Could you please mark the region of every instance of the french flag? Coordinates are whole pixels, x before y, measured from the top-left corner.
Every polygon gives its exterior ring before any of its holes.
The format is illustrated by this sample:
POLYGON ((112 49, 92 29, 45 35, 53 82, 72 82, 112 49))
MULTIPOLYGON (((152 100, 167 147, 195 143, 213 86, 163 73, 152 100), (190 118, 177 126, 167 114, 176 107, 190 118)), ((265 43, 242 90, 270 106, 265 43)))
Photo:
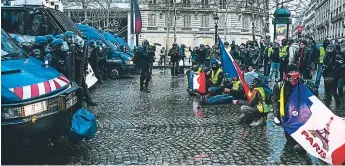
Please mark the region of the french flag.
POLYGON ((250 100, 249 93, 250 93, 249 88, 244 78, 243 73, 240 68, 239 66, 232 56, 227 52, 223 43, 220 37, 219 38, 219 45, 221 57, 223 73, 228 75, 224 76, 230 78, 237 77, 240 79, 244 89, 247 99, 250 100))
POLYGON ((286 106, 284 106, 284 93, 281 93, 280 100, 280 108, 282 116, 282 126, 286 132, 292 136, 308 153, 332 165, 345 165, 345 120, 342 118, 337 116, 324 105, 311 91, 305 84, 298 84, 292 93, 286 106))
POLYGON ((192 72, 190 72, 189 79, 190 77, 189 82, 189 88, 190 88, 197 91, 198 92, 202 94, 205 94, 206 92, 206 74, 202 71, 201 73, 197 75, 192 72))

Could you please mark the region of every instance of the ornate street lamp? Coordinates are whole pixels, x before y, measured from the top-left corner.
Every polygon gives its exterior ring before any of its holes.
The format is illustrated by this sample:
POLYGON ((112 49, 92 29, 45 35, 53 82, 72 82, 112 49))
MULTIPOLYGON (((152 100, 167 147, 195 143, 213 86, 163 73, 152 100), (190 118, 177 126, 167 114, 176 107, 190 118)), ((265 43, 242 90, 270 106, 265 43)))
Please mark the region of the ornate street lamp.
POLYGON ((217 14, 218 13, 215 13, 213 18, 215 21, 215 46, 217 46, 218 40, 218 22, 219 18, 217 14))

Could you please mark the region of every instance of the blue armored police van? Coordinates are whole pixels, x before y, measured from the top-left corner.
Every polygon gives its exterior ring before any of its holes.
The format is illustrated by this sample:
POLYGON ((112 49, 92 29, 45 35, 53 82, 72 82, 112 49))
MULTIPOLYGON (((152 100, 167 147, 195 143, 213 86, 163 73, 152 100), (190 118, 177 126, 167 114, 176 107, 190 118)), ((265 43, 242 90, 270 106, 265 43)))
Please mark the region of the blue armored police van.
POLYGON ((132 57, 134 57, 134 52, 132 51, 130 51, 130 47, 129 46, 126 42, 125 40, 118 36, 112 34, 108 32, 102 31, 103 36, 112 43, 116 45, 122 47, 120 46, 125 47, 125 50, 120 50, 123 52, 124 52, 132 57))
POLYGON ((2 30, 1 33, 1 127, 2 145, 11 146, 13 143, 17 145, 26 138, 34 140, 47 136, 51 138, 55 138, 64 134, 63 132, 68 130, 71 124, 72 114, 82 107, 81 100, 79 96, 80 90, 76 84, 54 69, 34 58, 27 55, 11 37, 7 33, 2 30))
POLYGON ((86 36, 88 40, 100 40, 108 47, 106 59, 106 67, 111 78, 117 78, 121 76, 129 73, 135 69, 135 65, 134 65, 132 57, 128 54, 124 52, 121 52, 119 48, 117 47, 103 36, 99 31, 92 27, 88 25, 81 24, 77 24, 78 29, 83 32, 84 36, 86 36))

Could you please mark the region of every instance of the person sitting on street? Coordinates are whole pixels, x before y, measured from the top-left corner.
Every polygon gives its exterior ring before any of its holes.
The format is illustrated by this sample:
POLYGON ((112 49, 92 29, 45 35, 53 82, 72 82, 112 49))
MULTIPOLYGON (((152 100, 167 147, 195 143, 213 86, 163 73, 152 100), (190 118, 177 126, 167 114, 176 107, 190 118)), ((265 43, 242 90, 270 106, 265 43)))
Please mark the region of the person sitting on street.
POLYGON ((189 84, 190 80, 190 72, 192 72, 196 75, 198 75, 202 72, 202 68, 197 65, 197 63, 193 63, 192 67, 186 72, 186 74, 188 81, 188 86, 187 91, 190 95, 191 94, 195 95, 196 91, 195 89, 194 91, 192 86, 191 88, 189 84))
POLYGON ((223 83, 223 72, 221 68, 220 67, 218 62, 213 62, 212 64, 212 68, 210 72, 208 72, 207 77, 210 79, 208 80, 207 81, 206 86, 208 89, 208 94, 205 96, 208 97, 213 96, 219 94, 223 92, 223 86, 222 81, 223 83))
POLYGON ((237 78, 239 77, 235 77, 232 79, 224 79, 224 93, 221 95, 217 95, 212 97, 206 98, 206 96, 200 98, 200 103, 203 104, 207 105, 226 104, 231 103, 233 99, 240 100, 245 100, 245 95, 243 87, 241 81, 237 78))
POLYGON ((259 78, 255 78, 252 83, 250 88, 251 92, 249 93, 250 99, 249 101, 237 100, 233 100, 232 104, 237 105, 242 105, 241 107, 241 111, 242 113, 239 118, 239 123, 245 122, 250 123, 251 123, 250 126, 257 126, 261 125, 265 123, 267 119, 267 114, 268 114, 270 110, 270 106, 269 105, 266 97, 267 97, 265 93, 263 80, 259 78))

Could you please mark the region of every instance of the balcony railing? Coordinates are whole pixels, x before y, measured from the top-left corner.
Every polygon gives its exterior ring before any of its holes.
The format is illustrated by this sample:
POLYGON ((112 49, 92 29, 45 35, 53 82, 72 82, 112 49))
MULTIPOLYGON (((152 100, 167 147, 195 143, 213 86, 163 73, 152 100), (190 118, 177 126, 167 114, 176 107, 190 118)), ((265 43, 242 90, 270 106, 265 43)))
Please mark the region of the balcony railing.
POLYGON ((158 30, 158 28, 156 27, 147 27, 147 30, 158 30))
POLYGON ((198 29, 201 31, 210 31, 210 28, 206 27, 202 27, 198 29))

